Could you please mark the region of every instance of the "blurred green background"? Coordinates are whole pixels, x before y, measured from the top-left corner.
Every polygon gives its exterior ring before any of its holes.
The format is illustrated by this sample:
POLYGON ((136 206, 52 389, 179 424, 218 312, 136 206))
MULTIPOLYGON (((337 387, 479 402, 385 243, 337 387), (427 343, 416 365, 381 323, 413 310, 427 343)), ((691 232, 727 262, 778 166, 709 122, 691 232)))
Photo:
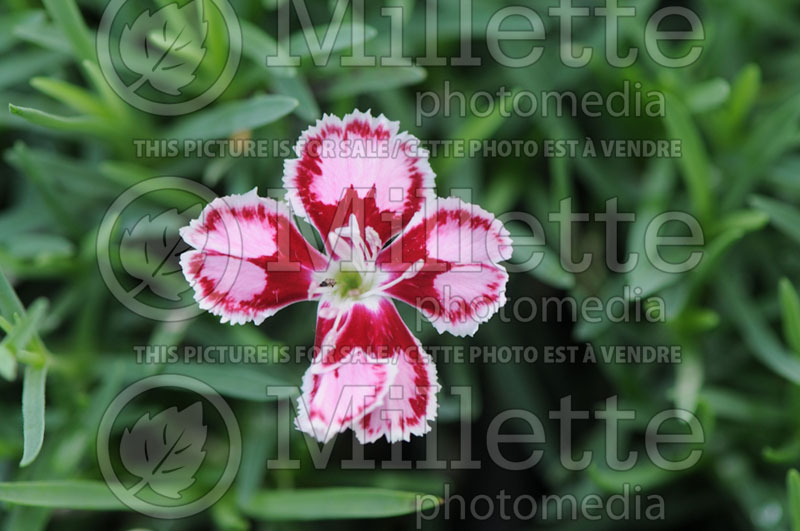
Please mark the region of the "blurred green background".
MULTIPOLYGON (((212 105, 184 116, 153 116, 124 103, 105 82, 95 53, 95 36, 106 0, 6 0, 0 10, 0 102, 12 104, 0 117, 3 158, 0 186, 0 305, 4 334, 1 346, 0 516, 6 529, 282 529, 381 525, 394 529, 414 528, 413 510, 405 493, 458 494, 468 501, 480 495, 614 495, 627 483, 664 498, 665 520, 534 520, 523 522, 436 517, 423 528, 686 529, 800 529, 800 477, 789 471, 800 463, 800 206, 800 1, 621 2, 638 10, 620 22, 620 48, 639 47, 638 61, 623 69, 604 61, 604 19, 594 16, 575 19, 575 41, 593 48, 595 58, 584 68, 568 68, 558 60, 558 19, 546 14, 553 1, 528 2, 542 16, 547 32, 542 59, 525 68, 503 67, 490 57, 485 40, 486 22, 504 3, 473 1, 472 49, 482 66, 340 67, 339 57, 350 53, 351 41, 336 41, 329 65, 315 65, 299 37, 296 10, 291 10, 291 49, 303 56, 299 67, 266 67, 265 57, 277 49, 279 0, 231 0, 242 26, 242 59, 232 83, 212 105), (423 140, 544 140, 680 139, 680 158, 558 156, 431 157, 440 196, 454 188, 471 190, 472 201, 495 213, 527 211, 545 224, 548 248, 545 262, 532 272, 511 274, 508 307, 521 297, 620 297, 626 284, 663 298, 667 312, 658 323, 492 319, 471 339, 439 335, 427 323, 418 335, 428 346, 522 346, 681 345, 681 363, 437 363, 442 389, 436 426, 439 460, 457 461, 465 444, 483 464, 476 469, 345 470, 340 463, 352 457, 350 433, 338 438, 328 468, 315 470, 302 437, 292 429, 292 457, 302 460, 296 470, 267 470, 266 460, 276 456, 277 402, 264 395, 266 385, 299 385, 305 363, 205 366, 136 364, 135 345, 312 345, 315 307, 309 303, 292 306, 258 327, 221 325, 211 314, 176 323, 156 322, 131 312, 114 297, 98 271, 96 236, 105 211, 125 189, 154 176, 179 176, 205 184, 219 195, 280 188, 283 157, 136 157, 135 139, 245 137, 293 142, 323 112, 342 115, 356 108, 384 114, 423 140), (240 425, 243 441, 242 468, 227 495, 207 511, 183 520, 156 520, 124 509, 103 487, 94 444, 101 417, 114 396, 134 380, 165 371, 191 374, 212 385, 227 399, 240 425), (607 200, 617 197, 620 211, 636 213, 637 223, 623 224, 616 254, 643 253, 645 224, 661 211, 687 211, 700 220, 705 238, 702 264, 686 274, 662 274, 643 261, 630 273, 614 274, 605 267, 605 226, 594 222, 575 225, 574 250, 596 254, 591 268, 575 275, 558 266, 558 227, 545 221, 568 196, 576 212, 603 212, 607 200), (445 82, 468 97, 479 90, 617 92, 625 82, 665 94, 665 116, 513 116, 438 113, 416 125, 418 94, 429 90, 442 96, 445 82), (569 394, 575 409, 596 411, 612 395, 638 419, 621 423, 621 451, 639 450, 637 466, 621 473, 603 465, 605 425, 599 421, 575 422, 573 455, 590 448, 596 456, 587 470, 569 472, 559 462, 559 428, 547 415, 569 394), (646 423, 655 413, 675 406, 699 417, 705 436, 700 463, 679 473, 660 470, 644 457, 646 423), (546 426, 543 460, 533 468, 512 472, 491 463, 485 437, 495 415, 510 408, 533 412, 546 426), (703 20, 704 39, 665 46, 669 54, 684 55, 688 46, 703 46, 699 60, 685 68, 664 68, 644 52, 645 25, 653 11, 673 4, 689 7, 703 20), (473 435, 466 444, 454 386, 469 386, 472 400, 465 420, 473 435)), ((380 7, 402 6, 405 55, 425 56, 425 2, 398 0, 367 4, 362 35, 368 54, 388 55, 391 24, 380 7)), ((141 217, 193 206, 186 197, 153 192, 122 219, 114 234, 117 242, 141 217)), ((442 57, 458 57, 461 43, 458 2, 438 2, 438 47, 442 57)), ((211 422, 205 461, 192 491, 208 489, 225 465, 224 430, 211 422)), ((219 27, 212 24, 197 85, 207 84, 225 61, 219 27)), ((131 420, 188 399, 180 391, 164 391, 128 414, 131 420)), ((311 19, 322 36, 336 2, 307 2, 311 19)), ((156 278, 150 291, 178 289, 184 299, 191 296, 180 274, 156 278)), ((427 456, 425 438, 402 444, 402 456, 413 463, 427 456)), ((114 267, 128 290, 136 287, 141 278, 114 254, 114 267)), ((520 461, 541 444, 504 445, 507 458, 520 461)), ((393 449, 383 441, 364 449, 368 458, 390 460, 393 449)), ((526 55, 531 43, 505 43, 508 55, 526 55)), ((511 423, 502 432, 530 433, 527 425, 511 423)), ((525 226, 509 225, 513 235, 526 237, 525 226)), ((361 25, 348 9, 344 24, 361 25)), ((531 251, 518 248, 517 262, 531 251)))

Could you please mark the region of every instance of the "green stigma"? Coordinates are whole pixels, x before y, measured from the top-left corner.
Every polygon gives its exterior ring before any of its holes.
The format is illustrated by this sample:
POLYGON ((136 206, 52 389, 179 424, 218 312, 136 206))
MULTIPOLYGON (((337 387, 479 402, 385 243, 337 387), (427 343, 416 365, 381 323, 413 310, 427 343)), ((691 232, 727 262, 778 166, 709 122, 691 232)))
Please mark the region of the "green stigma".
POLYGON ((360 273, 353 271, 340 271, 335 278, 335 285, 341 296, 346 296, 350 294, 352 290, 359 290, 362 285, 362 277, 360 273))

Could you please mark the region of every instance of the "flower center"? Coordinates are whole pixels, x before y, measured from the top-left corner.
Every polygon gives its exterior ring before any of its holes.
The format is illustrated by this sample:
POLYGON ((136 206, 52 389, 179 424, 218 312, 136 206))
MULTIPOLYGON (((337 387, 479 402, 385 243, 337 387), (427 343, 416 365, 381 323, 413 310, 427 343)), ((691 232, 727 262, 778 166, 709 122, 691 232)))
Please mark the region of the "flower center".
POLYGON ((400 282, 417 274, 423 266, 423 260, 414 263, 405 271, 391 280, 389 275, 380 271, 375 265, 382 243, 376 231, 368 226, 362 234, 355 216, 351 215, 348 224, 336 229, 329 234, 329 246, 332 256, 326 271, 316 272, 309 293, 310 297, 320 296, 319 316, 326 319, 333 319, 333 324, 322 340, 321 346, 335 345, 339 334, 347 327, 351 313, 350 308, 359 301, 364 302, 379 297, 386 296, 386 290, 400 282))
POLYGON ((334 277, 335 284, 334 286, 336 290, 342 298, 359 294, 364 283, 361 273, 354 271, 341 271, 334 277))
POLYGON ((372 228, 368 227, 362 232, 354 215, 351 215, 347 224, 332 231, 328 238, 332 256, 327 270, 316 274, 315 283, 311 289, 311 295, 318 295, 336 305, 351 303, 375 294, 375 289, 380 283, 381 274, 376 271, 375 263, 381 244, 379 236, 372 228))
POLYGON ((383 276, 375 270, 374 263, 365 269, 355 268, 352 262, 348 260, 337 261, 333 260, 327 270, 316 274, 315 285, 311 290, 333 303, 340 303, 353 302, 376 294, 376 289, 381 283, 383 276))
POLYGON ((400 275, 390 281, 391 276, 379 270, 376 265, 376 260, 381 247, 381 241, 376 231, 370 227, 366 227, 363 236, 355 216, 351 215, 348 224, 334 230, 329 236, 329 247, 332 251, 332 258, 326 270, 315 274, 315 279, 309 292, 310 297, 319 296, 335 309, 330 310, 335 314, 344 310, 357 301, 368 299, 372 297, 385 295, 385 290, 402 281, 415 275, 422 266, 422 261, 415 263, 400 275))

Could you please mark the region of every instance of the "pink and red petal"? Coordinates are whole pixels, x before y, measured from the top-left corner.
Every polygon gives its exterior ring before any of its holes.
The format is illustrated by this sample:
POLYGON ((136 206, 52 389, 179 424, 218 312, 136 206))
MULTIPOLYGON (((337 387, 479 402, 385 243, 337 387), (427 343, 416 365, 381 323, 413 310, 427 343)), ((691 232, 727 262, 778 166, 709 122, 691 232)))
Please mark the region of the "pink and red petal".
POLYGON ((253 190, 243 195, 233 195, 216 199, 206 206, 200 217, 181 230, 181 237, 196 250, 185 252, 181 257, 181 266, 185 277, 195 291, 195 299, 203 309, 221 317, 221 321, 237 324, 253 321, 258 324, 281 308, 298 301, 307 300, 313 272, 325 266, 326 260, 304 240, 290 218, 288 206, 271 199, 259 197, 253 190))
POLYGON ((399 124, 388 120, 382 115, 374 117, 368 112, 355 111, 341 118, 328 114, 303 133, 295 148, 298 158, 285 161, 284 182, 293 209, 314 224, 327 244, 329 232, 347 223, 351 213, 355 214, 361 228, 372 227, 384 242, 401 230, 426 201, 434 196, 434 175, 428 162, 427 153, 416 138, 406 132, 398 133, 399 124))
POLYGON ((429 421, 435 420, 437 411, 436 394, 438 390, 436 367, 432 359, 423 351, 422 347, 406 327, 405 333, 402 338, 402 352, 392 359, 397 368, 395 377, 381 403, 362 417, 354 429, 360 442, 365 443, 373 442, 384 436, 390 442, 409 441, 411 435, 422 435, 430 431, 429 421))
POLYGON ((383 359, 392 357, 395 353, 396 347, 402 340, 407 328, 403 322, 395 319, 396 309, 390 300, 378 297, 373 297, 357 303, 344 310, 338 322, 334 314, 335 309, 325 302, 321 302, 317 321, 315 345, 316 349, 315 358, 311 368, 315 372, 324 372, 337 366, 355 350, 365 351, 371 359, 383 359), (336 323, 336 331, 331 331, 336 323))
POLYGON ((512 250, 509 234, 500 221, 484 210, 455 198, 433 200, 411 221, 404 231, 378 258, 379 265, 383 270, 392 272, 388 282, 404 273, 408 277, 387 289, 387 293, 418 308, 440 333, 446 331, 458 336, 473 335, 481 323, 486 321, 506 303, 505 290, 508 276, 501 262, 510 258, 512 250), (407 269, 422 265, 415 274, 407 269))
POLYGON ((422 434, 429 430, 427 422, 435 417, 437 388, 435 367, 400 317, 393 303, 387 299, 378 297, 343 308, 344 314, 338 321, 330 312, 331 306, 321 305, 317 333, 317 357, 304 376, 303 395, 298 406, 297 428, 324 442, 348 427, 355 429, 360 440, 374 440, 384 435, 391 441, 406 440, 413 434, 422 434), (337 322, 336 333, 330 333, 337 322))
POLYGON ((303 378, 302 395, 298 403, 298 410, 295 422, 297 428, 323 443, 329 440, 379 405, 395 377, 397 367, 386 360, 375 360, 360 349, 351 352, 347 359, 332 370, 318 375, 309 368, 303 378))

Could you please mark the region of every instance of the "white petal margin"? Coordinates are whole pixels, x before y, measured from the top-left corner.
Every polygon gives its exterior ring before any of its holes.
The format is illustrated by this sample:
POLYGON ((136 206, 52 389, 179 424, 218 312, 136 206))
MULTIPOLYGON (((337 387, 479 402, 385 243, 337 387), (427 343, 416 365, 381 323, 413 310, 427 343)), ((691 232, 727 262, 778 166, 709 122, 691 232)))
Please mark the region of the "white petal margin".
POLYGON ((369 195, 374 186, 374 207, 365 212, 366 224, 373 227, 385 241, 407 223, 424 202, 434 197, 435 176, 429 164, 427 150, 423 149, 418 139, 407 132, 399 132, 399 122, 388 120, 383 114, 373 117, 370 111, 362 112, 357 110, 341 118, 327 114, 303 132, 295 147, 297 158, 285 160, 283 180, 292 209, 314 225, 326 240, 328 232, 341 224, 348 216, 346 208, 353 199, 362 200, 369 195), (389 222, 391 216, 397 217, 389 222))
MULTIPOLYGON (((410 435, 422 435, 431 429, 427 422, 435 420, 437 404, 435 395, 438 390, 435 365, 403 321, 392 301, 382 297, 376 305, 356 304, 351 308, 346 321, 354 324, 353 328, 342 327, 342 333, 335 337, 335 350, 346 349, 348 354, 321 371, 315 369, 323 355, 319 353, 304 377, 301 398, 298 403, 296 427, 323 442, 328 441, 337 433, 351 427, 362 442, 371 442, 385 435, 390 442, 410 439, 410 435)), ((330 326, 323 325, 329 320, 322 318, 318 322, 316 347, 321 348, 320 337, 329 337, 330 326)))
POLYGON ((363 444, 374 442, 384 436, 388 442, 410 441, 411 435, 422 436, 431 430, 430 422, 434 421, 437 415, 437 393, 439 389, 436 366, 432 358, 424 352, 420 343, 414 338, 417 350, 412 354, 399 354, 391 363, 397 366, 397 374, 381 404, 361 418, 354 430, 359 441, 363 444))
POLYGON ((303 377, 302 394, 298 401, 297 415, 295 422, 296 428, 310 435, 324 444, 339 433, 352 426, 357 421, 380 405, 396 376, 398 367, 387 360, 373 360, 362 350, 355 350, 333 370, 322 374, 317 374, 309 368, 303 377))
POLYGON ((378 257, 379 267, 394 273, 387 278, 388 284, 405 272, 407 278, 387 288, 388 294, 415 307, 427 317, 439 333, 447 331, 456 336, 472 336, 483 322, 488 321, 506 302, 506 288, 508 274, 501 262, 510 259, 513 250, 510 235, 501 222, 483 208, 452 198, 431 200, 411 221, 400 236, 378 257), (425 263, 418 272, 410 275, 407 269, 420 261, 425 263))
POLYGON ((195 249, 181 254, 180 262, 183 273, 194 291, 194 297, 201 308, 221 317, 222 323, 241 324, 251 321, 257 324, 289 304, 307 299, 314 269, 325 263, 325 259, 303 239, 291 220, 288 205, 268 198, 259 198, 255 189, 245 194, 217 198, 205 207, 199 218, 180 230, 181 237, 195 249))

